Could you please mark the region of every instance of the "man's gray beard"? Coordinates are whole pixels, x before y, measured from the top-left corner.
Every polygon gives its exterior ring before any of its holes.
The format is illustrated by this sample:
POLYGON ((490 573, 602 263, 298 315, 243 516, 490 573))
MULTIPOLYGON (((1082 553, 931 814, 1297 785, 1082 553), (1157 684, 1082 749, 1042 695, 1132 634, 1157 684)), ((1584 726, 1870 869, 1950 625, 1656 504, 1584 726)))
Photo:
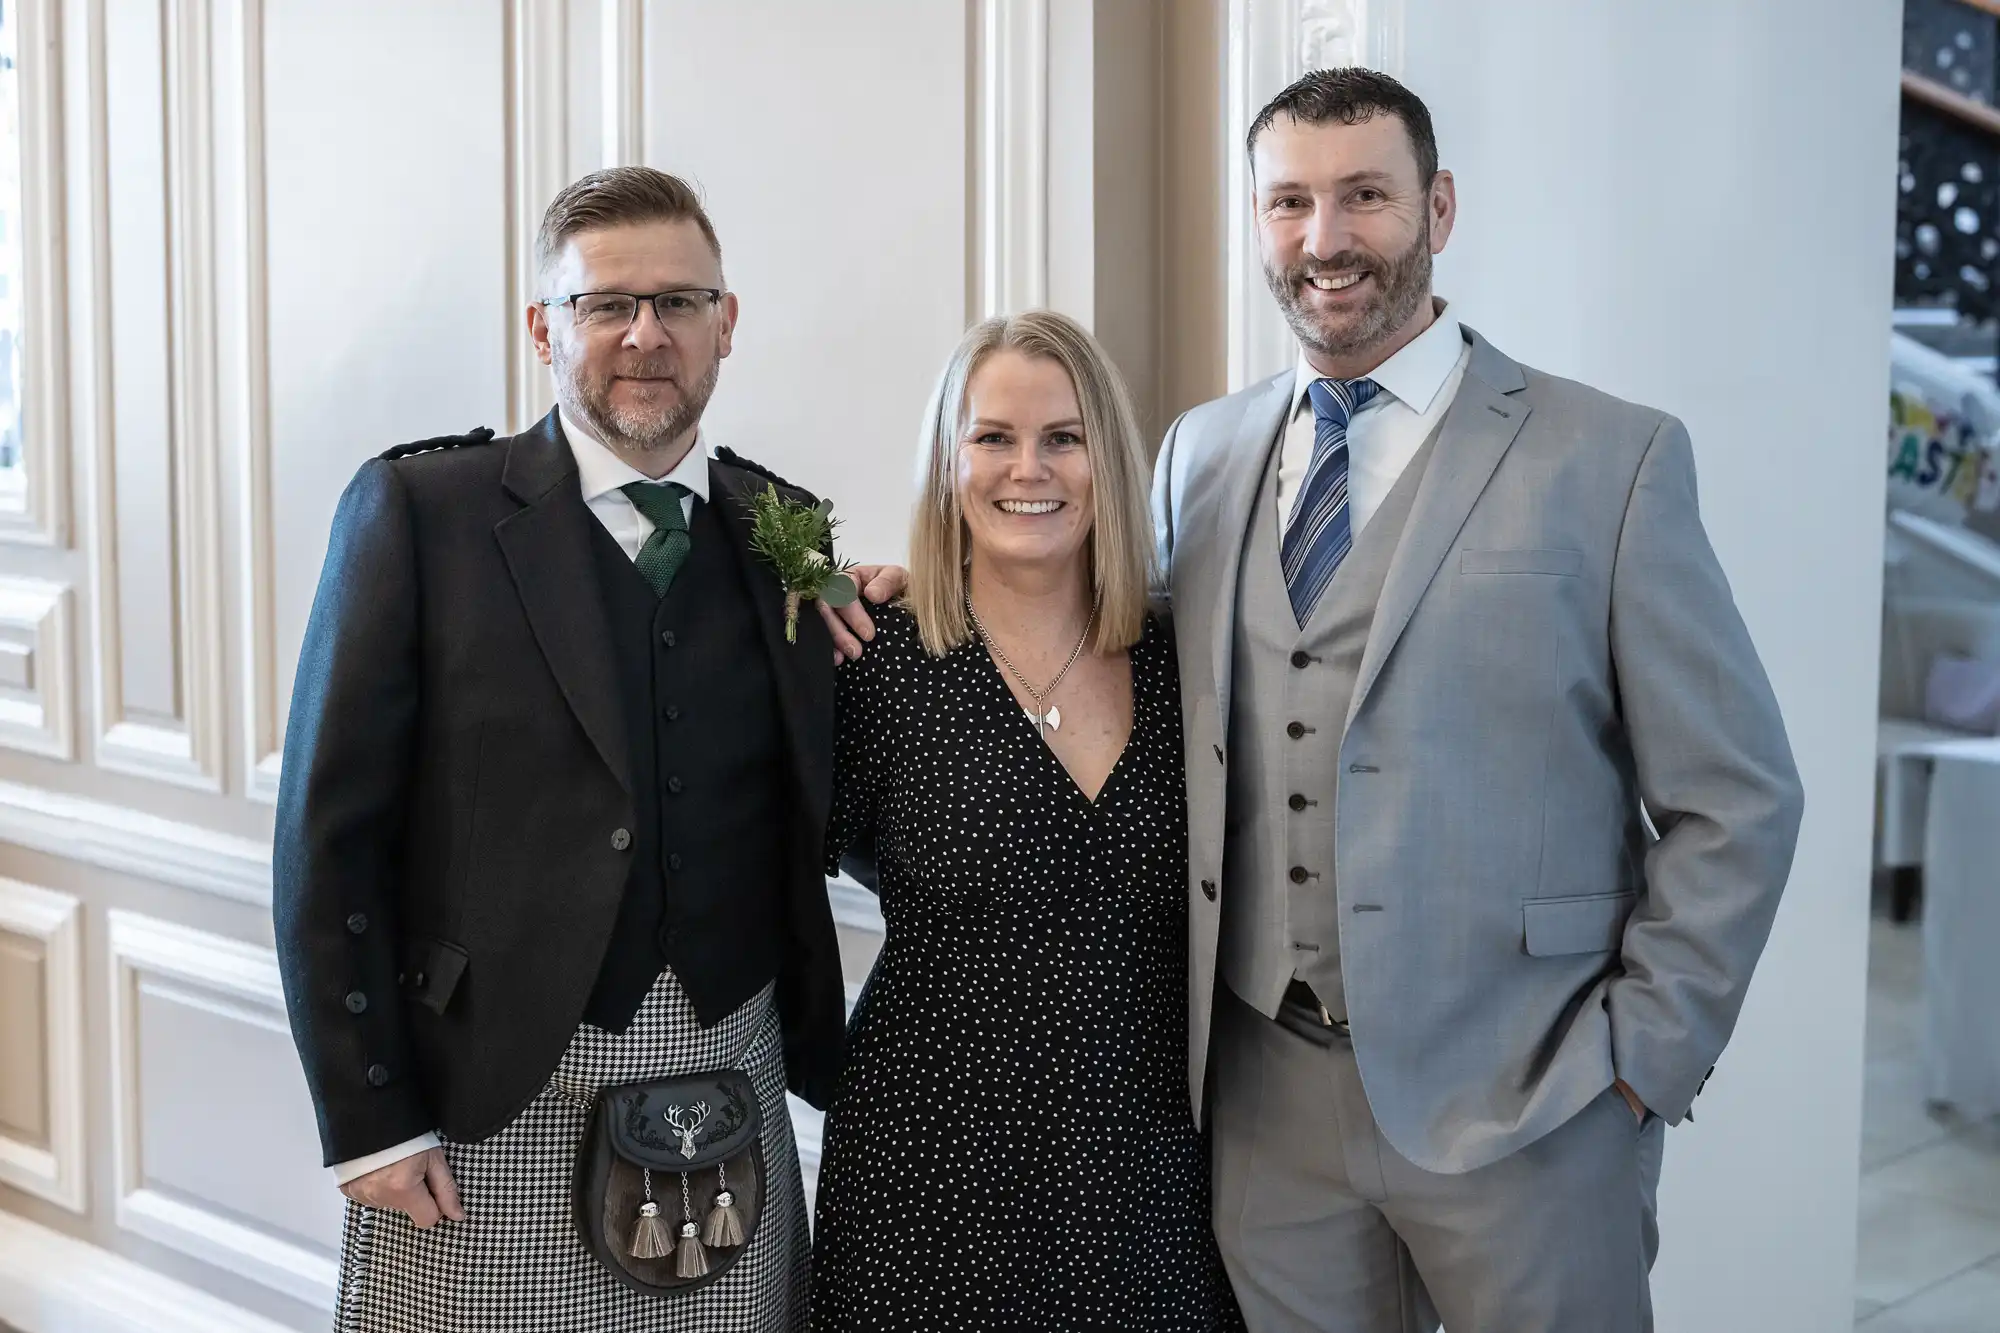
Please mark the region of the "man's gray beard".
POLYGON ((567 389, 565 408, 577 412, 605 444, 646 452, 666 447, 697 426, 719 381, 720 359, 712 363, 706 374, 661 415, 623 413, 609 402, 609 386, 594 391, 584 380, 582 365, 557 352, 554 366, 560 382, 567 389))
POLYGON ((1410 322, 1429 295, 1432 273, 1428 216, 1423 230, 1412 247, 1390 263, 1387 269, 1372 265, 1370 271, 1378 279, 1379 296, 1347 334, 1335 337, 1323 331, 1304 304, 1295 284, 1300 276, 1332 265, 1298 266, 1288 271, 1265 270, 1267 282, 1298 341, 1309 350, 1328 358, 1345 359, 1371 349, 1410 322))

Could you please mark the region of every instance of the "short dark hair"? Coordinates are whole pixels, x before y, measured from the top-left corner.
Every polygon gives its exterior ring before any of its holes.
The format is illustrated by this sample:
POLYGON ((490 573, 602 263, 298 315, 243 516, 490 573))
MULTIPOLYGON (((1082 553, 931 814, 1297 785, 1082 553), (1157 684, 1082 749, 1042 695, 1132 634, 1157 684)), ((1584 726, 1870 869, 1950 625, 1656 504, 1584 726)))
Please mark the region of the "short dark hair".
POLYGON ((537 271, 544 269, 570 237, 582 232, 625 225, 678 221, 694 221, 720 262, 721 247, 697 189, 679 177, 645 166, 619 166, 589 173, 561 190, 546 209, 536 240, 535 252, 537 271))
POLYGON ((1301 124, 1315 125, 1336 122, 1348 125, 1360 124, 1382 114, 1398 117, 1406 128, 1417 163, 1420 185, 1429 186, 1438 171, 1438 154, 1432 118, 1424 102, 1395 78, 1361 66, 1313 70, 1282 90, 1263 107, 1251 124, 1245 140, 1245 153, 1253 153, 1256 140, 1281 115, 1288 115, 1301 124))

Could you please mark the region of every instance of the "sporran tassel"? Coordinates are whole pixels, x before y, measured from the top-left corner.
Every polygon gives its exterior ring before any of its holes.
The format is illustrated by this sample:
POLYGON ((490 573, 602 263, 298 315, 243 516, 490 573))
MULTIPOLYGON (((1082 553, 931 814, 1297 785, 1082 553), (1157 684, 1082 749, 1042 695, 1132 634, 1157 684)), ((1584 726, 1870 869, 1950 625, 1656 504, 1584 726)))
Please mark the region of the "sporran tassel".
POLYGON ((728 1248, 742 1245, 746 1237, 742 1216, 735 1204, 734 1194, 727 1188, 726 1163, 718 1167, 718 1192, 714 1199, 714 1205, 708 1216, 702 1238, 706 1245, 712 1248, 728 1248))
POLYGON ((687 1174, 681 1175, 684 1209, 684 1221, 680 1228, 680 1237, 677 1249, 676 1275, 684 1279, 698 1278, 706 1275, 710 1268, 707 1254, 699 1235, 700 1228, 693 1219, 690 1189, 687 1174))
POLYGON ((674 1243, 669 1225, 660 1215, 659 1205, 651 1199, 650 1171, 644 1171, 644 1185, 645 1199, 639 1210, 639 1217, 634 1229, 629 1252, 633 1258, 648 1260, 665 1258, 673 1251, 674 1243))

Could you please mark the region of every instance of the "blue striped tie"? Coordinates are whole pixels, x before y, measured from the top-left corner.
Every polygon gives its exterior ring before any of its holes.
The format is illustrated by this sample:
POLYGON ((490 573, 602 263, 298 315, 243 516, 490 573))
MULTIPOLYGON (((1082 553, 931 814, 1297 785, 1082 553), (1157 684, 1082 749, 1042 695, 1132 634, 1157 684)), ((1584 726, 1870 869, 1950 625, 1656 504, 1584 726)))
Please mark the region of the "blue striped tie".
POLYGON ((1349 451, 1346 435, 1351 418, 1375 396, 1380 387, 1370 379, 1344 380, 1321 378, 1307 388, 1316 418, 1314 450, 1302 489, 1293 506, 1282 540, 1281 557, 1285 582, 1298 625, 1303 628, 1311 618, 1315 606, 1352 546, 1352 529, 1349 508, 1349 451))

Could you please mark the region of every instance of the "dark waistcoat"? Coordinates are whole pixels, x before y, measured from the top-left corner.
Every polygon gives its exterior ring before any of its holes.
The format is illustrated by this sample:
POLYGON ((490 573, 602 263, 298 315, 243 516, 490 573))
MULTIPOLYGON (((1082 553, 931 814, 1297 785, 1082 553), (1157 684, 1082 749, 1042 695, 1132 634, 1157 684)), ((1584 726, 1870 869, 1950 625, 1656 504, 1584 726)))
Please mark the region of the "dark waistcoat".
POLYGON ((696 501, 690 525, 691 551, 664 598, 657 596, 616 541, 595 522, 590 525, 597 581, 610 624, 628 738, 636 820, 631 870, 619 913, 584 1020, 612 1032, 623 1031, 664 966, 671 965, 704 1026, 721 1020, 778 975, 783 960, 791 803, 784 729, 771 666, 741 566, 744 554, 729 548, 732 535, 706 502, 696 501))

